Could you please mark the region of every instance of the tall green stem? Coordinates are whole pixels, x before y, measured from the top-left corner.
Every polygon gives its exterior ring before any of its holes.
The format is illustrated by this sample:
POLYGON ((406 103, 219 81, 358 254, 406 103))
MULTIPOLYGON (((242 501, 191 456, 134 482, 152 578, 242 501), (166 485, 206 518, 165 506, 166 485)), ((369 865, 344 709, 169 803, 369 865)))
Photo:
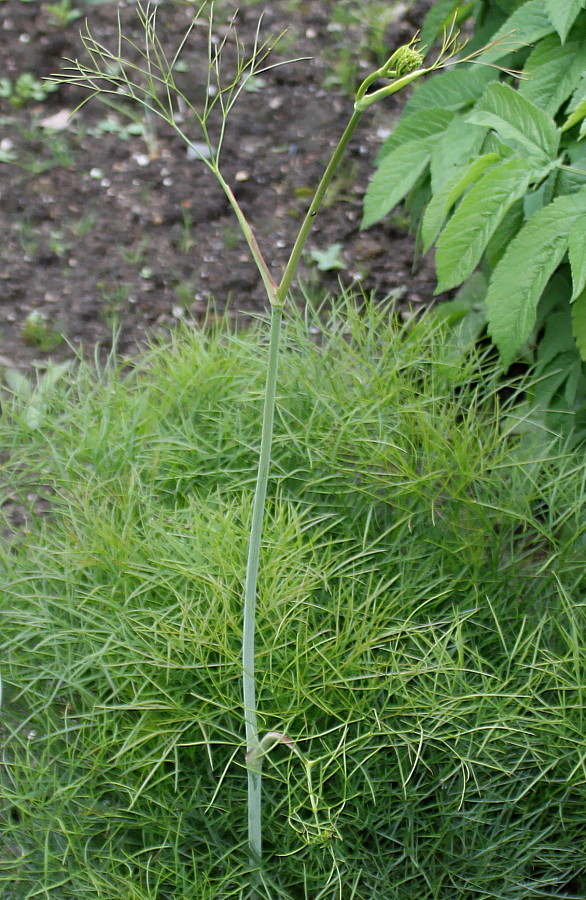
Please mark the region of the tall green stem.
MULTIPOLYGON (((272 305, 271 312, 270 339, 266 378, 260 454, 253 508, 245 584, 243 632, 243 693, 247 754, 249 760, 258 748, 259 742, 256 701, 255 674, 255 618, 259 561, 272 443, 278 364, 278 357, 282 315, 282 306, 272 305)), ((262 853, 261 808, 261 788, 262 780, 260 764, 249 762, 247 770, 248 778, 248 834, 252 863, 259 864, 262 853)))
POLYGON ((302 224, 278 288, 270 275, 251 230, 227 185, 223 186, 245 232, 252 252, 264 282, 271 305, 271 320, 260 454, 253 508, 245 584, 243 632, 243 694, 247 755, 248 803, 248 837, 251 864, 259 866, 262 858, 262 754, 258 754, 259 744, 259 732, 257 716, 255 672, 255 629, 257 589, 260 551, 271 455, 277 378, 279 345, 283 307, 290 289, 304 248, 316 216, 322 205, 328 188, 342 158, 344 152, 362 116, 362 111, 355 110, 339 141, 327 166, 302 224))

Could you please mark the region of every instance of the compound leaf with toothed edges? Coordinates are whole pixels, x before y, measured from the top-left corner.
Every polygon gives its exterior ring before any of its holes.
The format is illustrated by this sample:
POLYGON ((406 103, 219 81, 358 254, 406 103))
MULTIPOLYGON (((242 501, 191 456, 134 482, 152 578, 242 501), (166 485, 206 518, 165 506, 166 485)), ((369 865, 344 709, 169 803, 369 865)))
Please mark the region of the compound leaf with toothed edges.
POLYGON ((377 156, 376 165, 379 165, 383 158, 399 146, 409 141, 413 141, 425 138, 435 134, 443 134, 448 127, 454 116, 454 112, 443 109, 435 109, 418 112, 402 118, 396 127, 382 145, 377 156))
POLYGON ((400 146, 384 157, 369 183, 364 200, 364 213, 361 228, 363 229, 378 221, 393 209, 412 189, 428 167, 435 139, 433 135, 422 140, 410 141, 400 146))
POLYGON ((441 234, 437 244, 436 263, 438 278, 437 294, 459 285, 472 273, 478 264, 490 238, 512 204, 525 194, 531 181, 540 179, 543 169, 530 158, 508 160, 493 168, 484 175, 480 179, 464 197, 460 205, 441 234))
POLYGON ((475 183, 486 170, 500 161, 501 157, 496 153, 488 153, 483 155, 458 171, 432 197, 425 211, 422 226, 422 236, 426 253, 439 233, 452 207, 459 199, 469 185, 475 183))
POLYGON ((545 0, 545 9, 550 20, 559 35, 561 42, 565 42, 567 36, 570 29, 574 23, 583 7, 583 0, 545 0))
POLYGON ((524 221, 523 200, 521 199, 512 204, 505 216, 496 229, 487 245, 484 256, 490 270, 494 269, 504 253, 508 245, 512 239, 519 231, 524 221))
POLYGON ((586 72, 584 72, 566 109, 567 118, 561 129, 564 132, 570 129, 583 120, 586 115, 586 72))
POLYGON ((572 306, 572 329, 578 350, 582 359, 586 362, 586 288, 575 300, 572 306))
POLYGON ((494 83, 489 85, 471 113, 467 117, 467 121, 474 124, 488 126, 494 129, 500 138, 507 143, 512 142, 514 147, 523 147, 525 154, 553 160, 559 147, 560 133, 551 117, 508 85, 499 83, 494 83))
POLYGON ((471 160, 477 158, 487 135, 487 128, 471 125, 459 116, 455 116, 449 123, 442 133, 438 135, 438 140, 434 147, 431 159, 430 167, 432 191, 436 192, 452 175, 471 160))
POLYGON ((496 69, 486 66, 479 66, 463 65, 454 69, 441 72, 418 86, 404 108, 404 114, 408 115, 416 112, 441 108, 455 111, 472 105, 482 94, 488 83, 498 80, 499 74, 496 69))
POLYGON ((583 292, 586 287, 586 215, 580 217, 576 220, 569 233, 568 246, 569 258, 572 276, 573 289, 571 300, 575 301, 578 296, 583 292))
POLYGON ((531 45, 554 32, 555 28, 545 10, 543 0, 529 0, 514 11, 498 30, 491 36, 491 46, 477 56, 478 60, 485 63, 498 61, 515 50, 531 45))
POLYGON ((577 87, 586 68, 586 47, 584 42, 576 41, 562 45, 557 34, 546 37, 533 49, 523 69, 524 78, 519 84, 518 93, 533 103, 549 115, 554 115, 577 87))
POLYGON ((463 4, 463 0, 436 0, 426 15, 421 29, 420 38, 423 46, 429 47, 441 33, 443 29, 449 28, 453 21, 456 15, 463 5, 469 9, 472 5, 470 2, 463 4))
POLYGON ((535 213, 511 242, 495 270, 488 289, 486 301, 489 333, 499 351, 503 367, 507 369, 527 340, 535 324, 537 304, 547 283, 566 253, 570 231, 577 219, 586 214, 586 188, 574 194, 559 197, 547 206, 535 213))

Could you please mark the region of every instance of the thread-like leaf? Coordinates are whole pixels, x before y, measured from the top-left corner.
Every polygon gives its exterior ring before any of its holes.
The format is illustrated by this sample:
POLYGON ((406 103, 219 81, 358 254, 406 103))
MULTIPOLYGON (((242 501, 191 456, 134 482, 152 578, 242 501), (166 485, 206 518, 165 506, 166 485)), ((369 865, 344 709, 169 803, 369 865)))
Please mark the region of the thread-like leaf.
POLYGON ((581 216, 575 222, 569 233, 568 246, 570 266, 571 266, 573 288, 572 297, 572 302, 583 292, 586 287, 586 216, 581 216))
POLYGON ((408 142, 398 147, 385 157, 371 179, 364 200, 364 214, 361 228, 366 228, 378 221, 391 211, 410 191, 428 167, 435 135, 421 140, 408 142))
POLYGON ((437 293, 448 290, 464 281, 475 269, 490 238, 512 204, 524 195, 531 181, 537 180, 543 170, 535 165, 535 161, 530 159, 514 159, 503 163, 487 172, 466 195, 441 235, 437 247, 436 263, 438 278, 437 293))
POLYGON ((581 294, 576 298, 572 305, 572 329, 576 343, 578 349, 582 360, 586 361, 586 290, 583 290, 581 294))
POLYGON ((557 35, 550 35, 538 44, 529 57, 523 70, 524 78, 521 82, 518 89, 519 94, 532 102, 546 113, 553 116, 572 93, 580 81, 582 74, 586 69, 586 48, 583 43, 576 41, 562 45, 557 35))
POLYGON ((518 145, 524 148, 525 154, 553 160, 559 147, 560 133, 551 117, 508 85, 499 83, 494 83, 489 85, 471 113, 467 116, 467 121, 480 125, 488 126, 494 129, 502 140, 508 143, 512 141, 514 146, 518 145))
POLYGON ((564 43, 568 33, 578 16, 583 6, 583 0, 545 0, 545 8, 549 19, 555 28, 563 44, 564 43))
POLYGON ((500 353, 503 366, 507 369, 528 338, 535 324, 537 303, 549 279, 563 258, 567 248, 569 234, 576 220, 586 214, 586 188, 574 194, 558 198, 548 206, 536 212, 512 241, 496 268, 488 290, 486 303, 490 334, 500 353))

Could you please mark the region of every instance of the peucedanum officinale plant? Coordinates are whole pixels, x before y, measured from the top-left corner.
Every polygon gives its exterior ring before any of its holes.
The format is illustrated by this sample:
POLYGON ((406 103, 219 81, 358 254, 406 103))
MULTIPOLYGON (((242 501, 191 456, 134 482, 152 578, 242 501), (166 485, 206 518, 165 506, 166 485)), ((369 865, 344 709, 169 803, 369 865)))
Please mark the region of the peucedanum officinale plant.
MULTIPOLYGON (((280 335, 283 312, 308 236, 347 146, 365 112, 376 103, 396 93, 415 80, 452 62, 464 61, 459 55, 462 49, 453 30, 446 34, 439 55, 427 65, 416 38, 393 52, 385 63, 366 77, 356 92, 353 111, 311 200, 280 279, 270 271, 250 225, 221 169, 222 146, 230 113, 247 83, 276 67, 266 60, 279 38, 262 40, 259 23, 252 52, 246 56, 233 22, 221 41, 215 37, 213 3, 204 2, 195 12, 192 23, 177 48, 169 54, 158 35, 156 6, 137 4, 136 10, 143 33, 141 44, 130 39, 119 24, 119 37, 116 49, 112 51, 95 41, 88 27, 82 37, 88 60, 69 60, 64 72, 53 77, 53 81, 73 84, 89 91, 89 99, 96 97, 109 105, 136 104, 151 118, 160 119, 170 127, 219 182, 234 213, 263 282, 271 309, 269 341, 259 457, 252 513, 244 593, 242 637, 242 679, 248 789, 248 844, 251 862, 260 880, 262 859, 261 796, 263 758, 278 744, 284 744, 297 755, 305 768, 312 808, 317 817, 317 807, 311 781, 311 763, 303 757, 290 736, 276 730, 260 735, 257 710, 255 672, 255 625, 258 569, 271 454, 280 335), (203 26, 207 31, 207 86, 199 106, 183 92, 174 75, 185 70, 182 55, 191 33, 203 26), (229 41, 236 54, 235 70, 227 74, 223 55, 229 41)), ((319 834, 320 825, 307 826, 319 834)))

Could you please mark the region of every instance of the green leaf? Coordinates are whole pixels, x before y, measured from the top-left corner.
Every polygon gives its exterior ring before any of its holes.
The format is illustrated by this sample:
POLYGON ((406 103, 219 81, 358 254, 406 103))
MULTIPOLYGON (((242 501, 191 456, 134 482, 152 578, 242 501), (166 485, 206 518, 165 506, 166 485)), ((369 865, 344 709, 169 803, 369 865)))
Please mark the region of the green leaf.
POLYGON ((376 162, 377 166, 382 159, 397 147, 409 141, 416 141, 435 134, 443 133, 450 123, 454 116, 453 112, 443 109, 432 109, 402 117, 397 126, 385 141, 379 151, 376 162))
POLYGON ((586 69, 586 48, 582 42, 574 41, 562 46, 558 35, 550 35, 538 44, 530 55, 523 69, 524 78, 520 83, 518 93, 553 117, 560 107, 570 96, 580 81, 582 74, 586 69))
POLYGON ((566 305, 563 309, 558 309, 547 317, 544 330, 537 349, 536 372, 541 373, 558 355, 574 350, 574 339, 572 333, 570 308, 566 305))
POLYGON ((553 170, 548 176, 543 183, 535 189, 527 193, 523 200, 524 215, 527 220, 537 211, 547 205, 552 201, 554 194, 555 186, 558 174, 558 170, 553 170))
POLYGON ((525 220, 523 206, 524 208, 523 198, 513 203, 496 229, 487 245, 484 254, 484 261, 488 264, 489 270, 493 270, 502 257, 510 242, 519 231, 525 220))
MULTIPOLYGON (((562 131, 568 130, 579 122, 583 121, 586 116, 586 97, 580 101, 572 113, 568 118, 562 127, 562 131)), ((581 137, 582 135, 582 128, 581 130, 581 137)))
POLYGON ((559 35, 561 42, 564 43, 570 29, 578 16, 583 5, 583 0, 545 0, 545 9, 550 20, 559 35))
POLYGON ((572 275, 573 289, 571 300, 575 301, 578 296, 583 292, 586 287, 586 215, 580 217, 576 220, 569 233, 568 244, 569 258, 572 275))
POLYGON ((384 158, 370 181, 364 200, 364 213, 361 228, 365 229, 385 216, 406 196, 426 170, 430 161, 435 134, 422 140, 408 142, 396 148, 384 158))
POLYGON ((513 142, 514 146, 520 145, 529 154, 546 159, 554 159, 559 146, 560 133, 551 117, 506 84, 494 83, 489 85, 471 113, 467 117, 467 121, 493 128, 501 139, 507 143, 513 142))
POLYGON ((586 361, 586 290, 583 290, 581 294, 577 297, 572 305, 572 328, 577 347, 582 360, 586 361))
POLYGON ((566 277, 563 269, 557 271, 550 279, 539 300, 536 312, 536 320, 535 327, 536 331, 544 329, 547 321, 551 315, 561 305, 570 310, 571 280, 566 277))
POLYGON ((422 227, 422 236, 424 243, 424 250, 427 251, 439 233, 448 214, 452 207, 460 198, 469 185, 475 183, 486 170, 500 161, 500 156, 494 152, 482 156, 453 175, 435 194, 428 205, 423 218, 422 227))
POLYGON ((530 0, 514 11, 493 36, 491 40, 496 43, 478 56, 478 60, 484 62, 494 62, 514 51, 534 43, 555 31, 554 27, 544 8, 544 0, 530 0))
POLYGON ((536 168, 534 159, 515 159, 500 164, 485 174, 466 195, 439 238, 437 246, 436 263, 438 278, 437 293, 443 292, 459 284, 469 276, 477 266, 490 238, 512 204, 525 194, 531 181, 539 179, 543 171, 541 167, 536 168))
POLYGON ((449 123, 442 133, 434 147, 430 165, 432 189, 435 192, 458 170, 471 159, 477 157, 480 151, 487 133, 485 128, 469 124, 460 116, 456 116, 449 123))
POLYGON ((481 96, 488 83, 498 80, 499 74, 496 69, 486 66, 471 66, 462 65, 454 69, 444 71, 421 83, 415 90, 412 96, 404 106, 404 115, 422 111, 440 108, 446 110, 458 110, 470 105, 481 96))
POLYGON ((560 195, 573 193, 581 189, 586 183, 586 141, 573 141, 565 148, 570 161, 571 171, 564 169, 560 169, 556 183, 556 195, 560 195))
POLYGON ((467 12, 471 12, 473 6, 472 2, 463 3, 463 0, 436 0, 436 1, 426 15, 422 26, 420 36, 421 42, 424 47, 429 47, 435 40, 444 28, 449 28, 453 21, 457 12, 461 12, 465 15, 467 12))
POLYGON ((558 198, 548 206, 535 213, 512 241, 496 268, 487 292, 487 309, 490 334, 500 353, 503 366, 507 369, 528 338, 535 324, 537 303, 548 281, 563 258, 567 248, 569 233, 577 219, 586 213, 586 189, 577 193, 558 198))
POLYGON ((586 73, 583 73, 570 102, 567 111, 569 115, 561 130, 565 132, 584 119, 586 115, 586 73))
POLYGON ((325 272, 340 269, 345 269, 346 265, 341 255, 342 245, 337 242, 331 245, 325 250, 314 249, 310 251, 310 256, 317 266, 318 270, 325 272))

